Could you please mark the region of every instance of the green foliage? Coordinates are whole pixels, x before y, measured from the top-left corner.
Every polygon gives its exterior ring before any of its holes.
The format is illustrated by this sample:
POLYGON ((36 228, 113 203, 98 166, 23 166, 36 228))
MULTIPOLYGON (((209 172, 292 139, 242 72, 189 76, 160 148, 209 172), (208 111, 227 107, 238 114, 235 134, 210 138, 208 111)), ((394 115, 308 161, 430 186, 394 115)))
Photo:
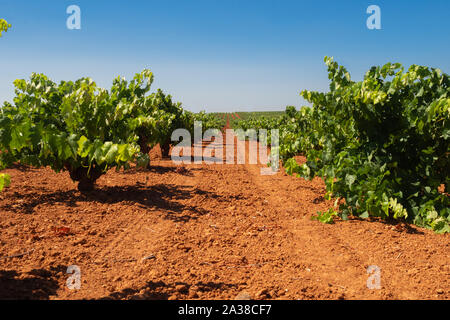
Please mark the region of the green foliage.
POLYGON ((258 117, 252 117, 246 120, 240 120, 233 123, 233 129, 241 129, 243 132, 237 131, 237 135, 240 140, 247 139, 255 139, 259 141, 264 144, 268 144, 271 140, 270 131, 272 129, 277 129, 284 124, 285 117, 267 117, 262 115, 258 117), (263 130, 267 130, 267 137, 263 135, 258 134, 254 137, 245 136, 248 132, 248 130, 256 130, 256 133, 260 133, 262 129, 263 130))
MULTIPOLYGON (((3 189, 3 188, 10 185, 10 178, 8 175, 4 174, 0 174, 0 193, 3 189)), ((0 19, 0 37, 2 36, 2 32, 6 32, 11 26, 12 25, 8 24, 6 20, 2 19, 0 19)), ((3 165, 0 159, 0 169, 3 169, 3 165)))
POLYGON ((242 121, 250 120, 254 120, 256 121, 261 118, 268 119, 272 119, 276 118, 277 119, 283 116, 284 115, 284 111, 256 111, 252 112, 243 112, 229 113, 225 113, 225 117, 229 117, 228 118, 230 122, 230 126, 233 128, 240 128, 241 122, 242 121))
POLYGON ((54 171, 68 170, 73 180, 80 182, 78 187, 81 191, 90 190, 98 177, 112 167, 117 169, 129 167, 129 162, 138 159, 143 159, 138 142, 142 142, 139 133, 146 135, 149 144, 155 141, 154 135, 159 125, 163 125, 170 117, 155 108, 153 97, 147 96, 153 77, 150 71, 145 70, 128 83, 124 79, 118 78, 114 80, 110 91, 100 88, 88 77, 72 82, 63 81, 58 85, 41 74, 32 74, 29 81, 19 80, 14 81, 16 95, 13 105, 6 103, 0 111, 0 163, 8 165, 16 161, 37 167, 50 166, 54 171))
POLYGON ((154 100, 154 104, 158 110, 162 111, 171 117, 169 123, 162 126, 158 126, 157 132, 155 135, 157 141, 160 145, 164 156, 169 156, 169 149, 172 144, 171 137, 172 133, 177 129, 185 129, 190 132, 193 144, 194 132, 194 124, 196 121, 202 123, 202 135, 208 130, 215 130, 219 132, 225 125, 225 121, 214 114, 208 113, 201 111, 199 113, 195 113, 185 110, 181 107, 181 103, 173 103, 171 95, 165 95, 160 89, 152 96, 154 100))
POLYGON ((0 37, 1 37, 3 32, 7 32, 8 29, 11 28, 11 25, 7 23, 7 21, 3 19, 0 19, 0 37))
POLYGON ((215 114, 209 113, 204 112, 206 111, 201 111, 197 113, 193 113, 186 110, 183 115, 183 119, 181 128, 188 130, 191 136, 191 143, 194 144, 194 126, 195 122, 201 122, 202 130, 202 137, 208 129, 216 133, 220 132, 225 125, 225 121, 221 118, 215 114))
POLYGON ((0 174, 0 191, 1 191, 5 188, 3 187, 7 187, 9 186, 11 181, 10 182, 10 178, 9 175, 4 174, 0 174))
MULTIPOLYGON (((254 129, 259 132, 262 129, 267 130, 268 138, 264 141, 260 140, 260 136, 257 137, 260 142, 271 144, 271 139, 270 130, 275 129, 279 129, 279 153, 281 161, 285 161, 294 156, 303 153, 313 145, 310 140, 314 137, 309 137, 311 125, 310 126, 311 108, 307 107, 302 107, 297 111, 295 107, 291 106, 287 106, 285 112, 274 112, 273 114, 278 116, 267 117, 263 116, 241 120, 235 124, 235 129, 242 129, 244 132, 250 129, 254 129)), ((244 137, 238 137, 242 139, 244 137)))
POLYGON ((449 170, 450 134, 450 77, 438 69, 413 65, 406 72, 400 64, 387 64, 382 67, 373 67, 366 74, 363 81, 357 82, 352 81, 348 72, 331 59, 326 57, 330 81, 330 91, 326 93, 304 91, 300 94, 314 105, 307 114, 308 122, 301 125, 301 118, 293 120, 304 129, 290 135, 285 135, 280 147, 283 151, 287 172, 309 178, 320 176, 325 180, 328 193, 345 201, 340 207, 340 214, 345 216, 349 214, 365 217, 372 216, 405 220, 421 226, 431 228, 437 232, 448 232, 450 220, 449 196, 438 189, 443 184, 447 193, 450 186, 449 170), (289 156, 298 151, 305 152, 308 162, 300 167, 293 159, 288 161, 289 156), (297 145, 290 149, 292 144, 297 145))
MULTIPOLYGON (((173 103, 170 95, 165 95, 161 89, 149 95, 145 95, 149 92, 153 79, 153 75, 149 70, 145 70, 141 73, 136 75, 129 84, 125 79, 119 77, 114 80, 111 91, 116 97, 115 102, 125 106, 123 115, 128 121, 124 124, 139 136, 138 143, 140 147, 140 151, 148 158, 148 154, 153 147, 159 143, 164 143, 168 136, 170 137, 172 127, 176 125, 176 121, 179 114, 182 110, 179 103, 173 103)), ((141 155, 140 160, 144 159, 141 155)))
POLYGON ((312 220, 316 220, 327 224, 333 224, 334 222, 334 217, 338 216, 338 212, 337 212, 333 209, 331 208, 325 212, 317 212, 317 215, 311 217, 312 220))
POLYGON ((176 103, 172 101, 171 95, 166 95, 162 90, 158 89, 158 90, 152 97, 154 101, 153 103, 156 107, 158 111, 163 112, 171 117, 170 121, 164 126, 159 127, 156 137, 158 142, 162 145, 166 144, 170 144, 171 140, 171 135, 174 130, 183 127, 185 119, 184 116, 184 111, 181 106, 181 103, 176 103))
POLYGON ((226 126, 225 120, 220 118, 215 115, 210 113, 206 113, 205 111, 201 111, 201 112, 194 114, 194 117, 195 121, 201 121, 202 123, 202 129, 203 133, 208 130, 215 130, 219 131, 226 126))

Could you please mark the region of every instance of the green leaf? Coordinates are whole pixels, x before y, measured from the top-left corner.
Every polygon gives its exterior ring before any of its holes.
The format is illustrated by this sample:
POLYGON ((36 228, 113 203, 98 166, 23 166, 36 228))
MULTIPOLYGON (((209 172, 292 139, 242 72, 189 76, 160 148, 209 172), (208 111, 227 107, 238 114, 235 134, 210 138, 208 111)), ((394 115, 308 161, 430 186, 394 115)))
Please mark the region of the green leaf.
POLYGON ((118 147, 115 143, 114 145, 111 145, 111 146, 108 150, 105 156, 105 162, 109 164, 114 163, 116 157, 118 152, 118 147))
POLYGON ((364 212, 360 215, 359 216, 360 218, 367 219, 369 217, 369 213, 366 211, 364 212))
POLYGON ((355 175, 347 174, 345 177, 345 181, 347 185, 348 185, 350 189, 351 187, 356 180, 356 176, 355 175))
POLYGON ((6 187, 10 186, 11 180, 10 181, 10 176, 6 174, 0 174, 0 192, 6 187))

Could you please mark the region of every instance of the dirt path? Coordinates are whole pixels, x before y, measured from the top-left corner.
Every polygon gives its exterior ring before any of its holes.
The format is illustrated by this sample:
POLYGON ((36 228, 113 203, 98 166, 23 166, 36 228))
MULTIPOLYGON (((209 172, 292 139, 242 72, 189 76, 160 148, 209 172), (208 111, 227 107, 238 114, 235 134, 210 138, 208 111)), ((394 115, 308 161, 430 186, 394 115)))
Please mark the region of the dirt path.
POLYGON ((132 170, 126 173, 110 172, 99 180, 99 189, 87 197, 77 192, 67 173, 56 174, 47 169, 10 169, 13 185, 0 195, 0 298, 77 299, 233 299, 238 295, 261 299, 450 299, 450 236, 437 235, 422 229, 389 225, 384 222, 353 220, 326 226, 309 218, 318 211, 327 209, 333 204, 323 200, 324 186, 321 180, 307 181, 290 177, 281 172, 271 176, 260 175, 261 165, 189 164, 184 172, 170 160, 152 160, 153 169, 149 172, 132 170), (81 272, 81 289, 69 290, 66 285, 68 265, 77 265, 81 272), (370 264, 381 268, 381 289, 367 289, 367 268, 370 264))

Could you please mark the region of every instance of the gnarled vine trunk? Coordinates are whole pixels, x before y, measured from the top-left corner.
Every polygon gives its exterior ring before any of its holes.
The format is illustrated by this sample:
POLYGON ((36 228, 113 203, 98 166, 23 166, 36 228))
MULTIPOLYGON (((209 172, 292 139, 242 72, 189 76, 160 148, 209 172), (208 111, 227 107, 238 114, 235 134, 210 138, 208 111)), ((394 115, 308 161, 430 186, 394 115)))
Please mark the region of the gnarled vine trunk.
POLYGON ((100 167, 92 165, 90 169, 87 167, 83 167, 73 168, 67 165, 66 167, 69 172, 70 176, 73 181, 78 181, 78 190, 83 193, 89 192, 93 190, 95 185, 96 180, 104 173, 104 169, 100 167))
POLYGON ((164 158, 170 158, 170 143, 164 143, 160 145, 162 156, 164 158))
MULTIPOLYGON (((139 134, 139 138, 138 143, 139 144, 141 153, 146 154, 144 155, 149 155, 150 152, 152 148, 149 145, 148 140, 149 140, 145 133, 142 130, 139 134)), ((150 160, 147 165, 147 169, 149 169, 151 168, 150 164, 150 160)))

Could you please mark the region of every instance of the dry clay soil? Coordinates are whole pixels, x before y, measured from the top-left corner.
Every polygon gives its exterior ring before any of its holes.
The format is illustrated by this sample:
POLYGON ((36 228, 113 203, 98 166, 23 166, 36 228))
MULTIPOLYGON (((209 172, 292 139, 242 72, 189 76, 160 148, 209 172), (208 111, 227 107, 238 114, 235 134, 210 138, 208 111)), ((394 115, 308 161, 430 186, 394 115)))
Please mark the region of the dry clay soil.
MULTIPOLYGON (((99 179, 96 190, 86 195, 79 193, 67 172, 55 173, 49 169, 37 169, 21 167, 6 170, 11 176, 13 184, 0 195, 0 299, 346 299, 450 299, 450 237, 412 226, 390 224, 376 219, 340 221, 330 225, 311 220, 312 216, 331 207, 334 203, 323 199, 325 191, 323 182, 319 179, 308 181, 286 175, 282 170, 274 175, 261 175, 262 164, 175 164, 171 161, 161 159, 159 148, 152 150, 152 168, 148 170, 110 171, 99 179), (69 289, 66 281, 76 277, 66 272, 72 264, 79 268, 80 289, 69 289), (379 274, 380 289, 369 289, 367 283, 377 285, 372 280, 379 274), (368 273, 368 266, 378 266, 376 273, 368 273)), ((69 280, 71 287, 77 283, 69 280)))

